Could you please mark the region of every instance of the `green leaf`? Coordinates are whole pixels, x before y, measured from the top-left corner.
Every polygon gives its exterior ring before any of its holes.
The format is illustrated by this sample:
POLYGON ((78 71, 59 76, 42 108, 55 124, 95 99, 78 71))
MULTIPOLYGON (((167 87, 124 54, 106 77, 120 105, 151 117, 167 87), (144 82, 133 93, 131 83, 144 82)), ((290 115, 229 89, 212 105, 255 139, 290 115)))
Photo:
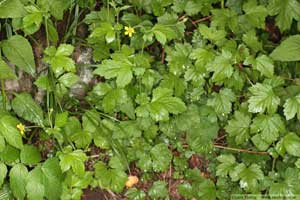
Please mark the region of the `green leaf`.
POLYGON ((276 24, 280 29, 282 32, 286 30, 289 30, 292 24, 293 20, 293 19, 298 20, 300 19, 300 3, 296 0, 270 0, 269 3, 268 10, 270 15, 272 16, 277 15, 275 19, 276 23, 276 24))
POLYGON ((117 192, 121 192, 123 189, 127 180, 127 174, 121 170, 117 169, 107 169, 106 165, 102 162, 99 161, 94 165, 95 169, 95 175, 101 188, 107 188, 112 190, 113 191, 117 192))
POLYGON ((155 24, 155 25, 152 29, 153 32, 157 40, 163 45, 165 44, 167 40, 170 40, 176 38, 176 33, 170 26, 166 26, 161 24, 155 24))
POLYGON ((167 43, 167 38, 165 34, 160 31, 156 30, 155 29, 154 34, 156 39, 163 45, 165 45, 166 41, 167 43))
POLYGON ((50 64, 53 70, 56 74, 59 74, 65 71, 70 72, 75 72, 76 70, 75 61, 67 56, 70 56, 74 50, 74 48, 72 45, 66 44, 61 44, 57 49, 53 46, 46 48, 44 52, 46 56, 44 57, 44 61, 45 61, 50 64))
POLYGON ((64 112, 56 114, 55 121, 55 127, 64 127, 66 124, 68 120, 68 117, 69 113, 67 112, 64 112))
POLYGON ((258 150, 262 151, 266 151, 269 147, 270 144, 264 140, 262 135, 261 134, 258 134, 254 135, 251 139, 251 140, 255 146, 256 146, 258 150))
POLYGON ((130 83, 133 77, 132 70, 132 64, 128 61, 124 61, 108 60, 104 60, 101 65, 99 65, 97 69, 94 72, 94 74, 100 75, 105 77, 106 79, 117 78, 116 82, 118 87, 124 87, 130 83))
POLYGON ((59 78, 59 82, 64 85, 64 86, 69 88, 74 85, 74 84, 80 80, 80 78, 78 76, 73 73, 67 73, 63 75, 59 78))
POLYGON ((110 113, 114 111, 116 112, 121 111, 125 113, 129 117, 132 119, 135 118, 134 114, 134 110, 133 106, 132 101, 129 97, 126 91, 126 90, 117 88, 119 89, 114 89, 108 92, 106 96, 103 98, 102 105, 104 109, 105 112, 110 113))
POLYGON ((41 24, 43 20, 43 15, 41 11, 37 8, 34 6, 27 6, 26 9, 29 13, 23 19, 23 29, 27 36, 28 35, 32 34, 36 32, 40 29, 41 24))
POLYGON ((153 170, 156 172, 162 172, 167 170, 169 166, 169 164, 172 158, 172 155, 170 151, 166 145, 164 144, 158 144, 152 148, 150 152, 150 153, 152 160, 153 170))
POLYGON ((27 39, 19 35, 16 35, 11 37, 7 40, 3 41, 2 45, 2 49, 5 56, 9 61, 16 65, 21 69, 22 69, 33 76, 35 75, 36 68, 34 59, 31 45, 30 44, 27 39))
POLYGON ((0 186, 2 189, 2 184, 3 184, 5 179, 7 175, 8 170, 7 169, 6 165, 4 163, 0 162, 0 186))
POLYGON ((222 49, 222 54, 216 57, 213 62, 212 62, 207 66, 207 70, 214 73, 212 77, 213 82, 220 82, 226 79, 231 77, 234 71, 233 68, 231 61, 232 55, 229 51, 223 50, 222 49))
POLYGON ((170 89, 157 87, 153 92, 153 96, 151 102, 147 104, 137 107, 136 112, 138 116, 143 116, 145 117, 149 115, 156 121, 167 121, 169 118, 169 113, 176 114, 183 113, 186 109, 186 107, 184 103, 181 99, 176 97, 172 97, 172 92, 170 89))
POLYGON ((21 133, 19 131, 16 126, 19 123, 17 119, 11 116, 7 115, 3 117, 1 117, 0 122, 0 132, 4 137, 7 143, 19 149, 21 149, 23 145, 21 133))
POLYGON ((280 133, 284 133, 285 131, 285 125, 281 118, 281 116, 277 114, 273 114, 275 115, 258 115, 255 119, 254 117, 253 122, 251 126, 251 133, 260 133, 263 140, 267 142, 269 145, 273 142, 276 141, 280 133))
POLYGON ((209 106, 213 107, 215 110, 215 112, 221 115, 229 114, 231 111, 232 106, 232 102, 234 102, 236 97, 235 96, 231 89, 225 88, 226 89, 222 89, 219 93, 214 93, 214 98, 208 101, 207 104, 209 106))
POLYGON ((288 134, 284 137, 283 142, 284 147, 286 150, 288 154, 295 156, 300 157, 300 137, 294 133, 290 133, 288 134))
POLYGON ((258 185, 258 181, 264 179, 264 175, 259 165, 255 164, 251 164, 250 167, 246 167, 244 163, 240 163, 235 169, 238 173, 238 176, 240 180, 240 187, 246 190, 247 191, 254 191, 257 189, 258 185))
POLYGON ((266 111, 269 113, 275 113, 280 102, 280 98, 275 95, 271 86, 267 84, 256 83, 255 85, 254 85, 250 88, 249 89, 252 94, 248 101, 249 103, 249 112, 256 113, 262 113, 266 111))
MULTIPOLYGON (((79 119, 77 117, 71 116, 73 117, 68 117, 68 121, 67 122, 64 126, 64 131, 67 136, 70 136, 75 133, 79 131, 81 131, 81 125, 79 119)), ((69 150, 69 146, 67 149, 69 150)))
POLYGON ((45 187, 43 184, 43 174, 40 166, 39 166, 35 168, 28 174, 26 182, 27 182, 26 186, 26 190, 28 195, 28 199, 33 200, 41 200, 45 199, 43 198, 45 194, 45 187))
POLYGON ((4 137, 0 134, 0 152, 3 152, 5 148, 5 146, 6 146, 4 137))
POLYGON ((196 187, 196 191, 199 187, 198 197, 199 195, 200 199, 215 200, 216 198, 216 190, 214 182, 208 179, 205 179, 204 181, 199 184, 195 184, 197 185, 196 187))
POLYGON ((298 120, 299 118, 300 120, 300 94, 296 96, 291 98, 287 99, 284 105, 283 104, 284 110, 284 114, 286 118, 286 120, 289 120, 295 117, 297 113, 298 120))
POLYGON ((12 107, 18 116, 30 122, 36 123, 37 124, 41 126, 43 126, 43 119, 44 119, 43 115, 43 111, 39 105, 34 101, 30 94, 26 93, 20 93, 22 94, 17 94, 13 101, 12 102, 12 107))
POLYGON ((161 41, 159 39, 161 36, 164 37, 164 42, 160 44, 164 45, 165 41, 168 40, 174 39, 176 37, 176 33, 170 26, 166 26, 158 23, 157 25, 156 23, 152 29, 152 31, 153 31, 156 38, 160 43, 161 41), (160 36, 158 38, 157 34, 158 32, 160 36))
POLYGON ((0 58, 0 80, 6 80, 17 79, 17 78, 13 70, 0 58))
POLYGON ((195 195, 193 193, 193 189, 190 183, 182 183, 184 184, 180 184, 178 187, 178 190, 179 194, 180 194, 185 197, 189 199, 192 199, 195 195))
MULTIPOLYGON (((100 187, 103 188, 110 188, 111 179, 109 170, 108 170, 104 162, 99 161, 94 165, 95 171, 95 178, 96 178, 98 182, 100 187)), ((124 183, 125 185, 125 182, 124 183)))
POLYGON ((51 20, 52 19, 48 19, 47 21, 49 36, 50 43, 51 42, 53 43, 56 44, 59 38, 57 30, 55 26, 51 20))
POLYGON ((124 171, 117 169, 111 169, 110 171, 111 183, 110 187, 112 191, 119 192, 121 192, 123 190, 125 183, 127 179, 127 175, 124 171))
POLYGON ((34 83, 37 87, 45 90, 51 91, 51 87, 48 77, 49 76, 43 75, 39 76, 38 78, 34 83))
POLYGON ((218 155, 217 160, 222 163, 217 166, 217 170, 216 174, 217 176, 226 177, 230 172, 234 170, 234 168, 236 165, 236 161, 235 157, 231 154, 225 155, 227 154, 224 154, 219 156, 218 155))
POLYGON ((288 167, 285 171, 282 171, 283 176, 284 180, 277 181, 272 183, 269 190, 270 197, 274 197, 275 198, 279 196, 296 196, 299 192, 299 187, 298 182, 299 176, 297 175, 298 173, 297 169, 288 167))
POLYGON ((116 156, 112 156, 114 157, 111 157, 109 162, 108 164, 110 168, 115 169, 122 170, 126 170, 126 164, 124 164, 124 161, 123 163, 121 157, 116 156))
POLYGON ((18 18, 22 17, 26 15, 26 11, 24 8, 24 6, 20 0, 2 0, 0 3, 0 18, 18 18))
POLYGON ((256 58, 256 64, 253 66, 264 75, 267 77, 271 78, 273 76, 274 72, 274 67, 273 62, 270 58, 265 55, 262 55, 256 58))
POLYGON ((253 29, 252 31, 248 31, 247 33, 243 35, 243 38, 242 38, 245 43, 255 52, 262 50, 262 43, 258 41, 258 39, 256 35, 256 33, 253 29))
POLYGON ((69 7, 70 2, 67 0, 46 0, 48 1, 47 5, 48 4, 50 8, 50 12, 52 16, 53 16, 58 20, 62 20, 63 18, 64 11, 69 7))
POLYGON ((289 37, 282 42, 280 44, 278 47, 276 47, 270 55, 271 58, 278 61, 299 61, 300 59, 300 35, 294 35, 289 37))
POLYGON ((225 128, 226 132, 228 132, 231 137, 235 137, 235 140, 237 144, 241 144, 249 139, 249 128, 251 123, 251 119, 249 115, 243 113, 238 111, 237 110, 234 114, 234 118, 229 121, 227 126, 225 128))
POLYGON ((156 200, 160 198, 167 198, 168 196, 167 183, 164 181, 158 181, 154 182, 152 186, 149 190, 149 195, 152 199, 156 200))
POLYGON ((169 38, 169 40, 174 39, 179 39, 183 37, 184 35, 185 27, 184 20, 180 21, 179 22, 178 17, 175 13, 165 12, 163 15, 157 18, 158 23, 164 26, 165 27, 169 27, 173 29, 174 33, 176 33, 176 35, 174 34, 167 35, 169 38))
POLYGON ((183 11, 187 13, 188 16, 192 16, 200 12, 203 7, 203 6, 200 2, 196 1, 183 1, 177 0, 174 2, 174 6, 172 6, 172 8, 175 12, 179 13, 183 12, 183 11))
POLYGON ((171 74, 166 75, 162 81, 161 80, 160 87, 163 87, 168 88, 174 90, 175 97, 176 96, 182 96, 184 93, 186 86, 186 82, 185 84, 184 79, 179 78, 179 77, 174 75, 170 73, 171 74))
POLYGON ((105 38, 106 42, 108 43, 112 43, 116 38, 116 34, 114 28, 111 23, 105 22, 101 22, 98 27, 94 29, 90 36, 92 38, 105 38))
POLYGON ((21 150, 20 156, 21 162, 28 165, 32 165, 36 164, 40 162, 42 158, 41 157, 39 150, 35 147, 31 145, 24 145, 21 150))
POLYGON ((144 191, 136 189, 137 188, 130 188, 130 190, 129 188, 125 194, 126 197, 130 200, 144 200, 146 199, 146 195, 144 191))
POLYGON ((144 171, 154 170, 152 168, 152 161, 150 157, 145 153, 141 153, 143 154, 138 155, 138 159, 139 159, 137 163, 137 166, 143 170, 144 171))
POLYGON ((141 130, 139 128, 138 123, 135 122, 137 121, 123 121, 125 122, 121 122, 120 124, 114 132, 114 138, 132 138, 141 137, 141 130))
POLYGON ((265 55, 262 55, 256 58, 255 59, 251 58, 244 62, 244 63, 248 65, 248 64, 252 64, 254 68, 255 69, 259 71, 263 75, 269 78, 272 78, 274 74, 274 67, 273 62, 269 57, 265 55))
POLYGON ((53 68, 53 71, 57 74, 61 73, 64 70, 70 72, 74 72, 76 71, 76 67, 74 62, 71 58, 64 56, 57 56, 53 57, 50 63, 52 68, 53 68))
POLYGON ((43 172, 44 177, 43 179, 43 183, 45 187, 45 196, 50 200, 55 200, 60 198, 62 191, 62 179, 63 177, 61 169, 59 165, 59 162, 57 158, 48 158, 43 164, 41 168, 43 172))
POLYGON ((266 7, 265 7, 262 5, 256 5, 256 0, 250 0, 245 3, 244 2, 243 9, 245 12, 245 16, 248 22, 252 24, 252 26, 260 28, 264 28, 265 24, 265 19, 268 14, 266 7))
POLYGON ((92 136, 89 132, 85 131, 80 131, 71 135, 71 140, 74 141, 77 148, 84 148, 88 146, 91 142, 92 140, 92 136))
POLYGON ((25 188, 26 184, 26 180, 28 175, 28 171, 26 167, 22 164, 15 164, 10 171, 9 175, 10 179, 10 187, 14 196, 21 200, 22 200, 25 198, 26 192, 25 188))
POLYGON ((174 48, 166 47, 166 52, 167 54, 166 59, 167 63, 168 61, 169 71, 176 76, 180 76, 185 70, 186 67, 192 65, 191 61, 189 58, 192 48, 190 44, 185 44, 175 43, 175 50, 174 48))
POLYGON ((17 148, 15 148, 12 146, 7 144, 3 150, 0 155, 1 160, 6 163, 12 165, 18 162, 19 162, 19 158, 20 152, 17 148))
POLYGON ((198 30, 199 28, 199 31, 204 38, 212 41, 213 42, 219 42, 225 39, 226 33, 224 30, 218 30, 214 27, 208 27, 204 24, 200 24, 198 30))
POLYGON ((54 54, 57 56, 69 56, 73 53, 74 49, 74 47, 72 45, 68 44, 60 44, 60 45, 57 49, 56 53, 54 54))
POLYGON ((83 176, 85 171, 85 168, 84 163, 87 159, 87 157, 85 153, 81 150, 75 150, 75 151, 67 153, 63 153, 59 155, 60 163, 61 168, 64 173, 72 168, 74 173, 79 176, 83 176))
MULTIPOLYGON (((187 132, 186 136, 186 140, 190 148, 194 151, 198 153, 207 153, 211 151, 212 151, 213 145, 212 147, 212 142, 217 136, 219 128, 220 128, 217 121, 218 119, 216 114, 214 111, 214 109, 208 106, 203 105, 199 107, 198 108, 193 106, 189 108, 197 111, 195 114, 182 117, 184 118, 177 122, 179 124, 185 124, 190 123, 189 128, 188 126, 187 130, 182 130, 187 132), (184 122, 180 122, 184 119, 187 120, 184 122), (189 120, 187 119, 193 119, 193 121, 189 120)), ((181 128, 182 125, 177 126, 181 128)))

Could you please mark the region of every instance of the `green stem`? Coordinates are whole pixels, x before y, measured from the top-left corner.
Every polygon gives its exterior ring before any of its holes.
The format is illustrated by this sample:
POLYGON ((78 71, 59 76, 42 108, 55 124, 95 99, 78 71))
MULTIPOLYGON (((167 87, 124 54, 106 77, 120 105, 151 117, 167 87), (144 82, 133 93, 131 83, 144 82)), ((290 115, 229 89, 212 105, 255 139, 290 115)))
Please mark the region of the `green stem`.
POLYGON ((221 0, 221 7, 223 10, 225 6, 223 5, 225 4, 224 0, 221 0))
POLYGON ((68 39, 72 32, 74 38, 76 35, 76 29, 78 25, 82 23, 82 21, 79 22, 79 19, 81 15, 82 15, 84 10, 82 10, 79 12, 79 8, 77 5, 75 9, 78 8, 78 10, 76 11, 75 12, 75 17, 72 23, 69 27, 67 32, 66 33, 63 38, 63 42, 66 43, 68 39), (76 13, 77 12, 77 15, 76 13))
MULTIPOLYGON (((120 33, 118 30, 117 36, 117 40, 119 51, 121 51, 121 44, 120 33)), ((117 25, 119 25, 119 11, 117 14, 117 25)))
POLYGON ((145 41, 143 41, 142 46, 141 54, 145 53, 144 52, 145 45, 145 41))
MULTIPOLYGON (((70 0, 70 6, 69 13, 66 26, 66 30, 68 30, 70 26, 70 24, 72 13, 73 7, 74 5, 72 0, 70 0)), ((64 42, 65 40, 65 36, 63 40, 64 42)))
POLYGON ((110 16, 109 7, 109 0, 107 0, 107 19, 108 21, 110 16))
POLYGON ((231 147, 221 146, 223 145, 214 144, 214 147, 217 148, 226 150, 239 152, 242 153, 256 154, 263 155, 269 155, 269 153, 264 151, 255 151, 244 149, 235 148, 231 147))
POLYGON ((3 80, 1 80, 1 91, 2 95, 3 109, 6 110, 6 98, 5 85, 5 81, 3 80))
POLYGON ((47 43, 47 47, 51 46, 50 45, 49 38, 48 25, 47 18, 44 18, 45 22, 44 20, 45 26, 46 35, 47 43))
MULTIPOLYGON (((77 4, 75 8, 75 16, 74 23, 73 32, 73 36, 74 36, 76 36, 77 26, 78 26, 79 14, 79 5, 77 4)), ((74 37, 72 39, 72 43, 75 44, 75 40, 74 37)))
POLYGON ((8 19, 6 19, 5 22, 5 26, 7 38, 10 38, 12 35, 12 30, 11 26, 8 22, 8 19))
POLYGON ((276 163, 276 158, 273 158, 272 167, 272 173, 274 171, 276 163))
POLYGON ((99 112, 101 116, 106 117, 112 120, 117 122, 121 122, 121 121, 111 116, 104 113, 99 112))

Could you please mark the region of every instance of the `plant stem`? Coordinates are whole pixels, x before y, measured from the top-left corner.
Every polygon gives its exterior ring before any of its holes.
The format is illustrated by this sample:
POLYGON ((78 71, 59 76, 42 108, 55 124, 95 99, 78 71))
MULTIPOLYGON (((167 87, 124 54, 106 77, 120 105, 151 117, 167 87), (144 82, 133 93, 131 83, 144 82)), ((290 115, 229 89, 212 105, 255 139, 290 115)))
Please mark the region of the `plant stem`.
POLYGON ((46 37, 47 43, 47 47, 51 46, 50 45, 49 38, 48 28, 48 24, 47 20, 49 19, 45 18, 44 17, 45 23, 44 21, 45 25, 46 37))
POLYGON ((260 151, 254 151, 243 149, 229 147, 221 146, 223 145, 214 144, 214 147, 217 148, 227 150, 240 152, 244 153, 255 154, 263 155, 267 155, 269 154, 268 152, 260 151))
POLYGON ((223 10, 225 6, 223 5, 225 4, 224 0, 221 0, 221 7, 223 10))
POLYGON ((108 118, 112 120, 117 122, 121 122, 121 121, 107 114, 99 112, 101 116, 107 117, 108 118))
POLYGON ((276 163, 276 158, 273 158, 272 165, 272 173, 274 171, 276 163))
POLYGON ((107 19, 108 21, 110 16, 110 12, 109 8, 110 8, 109 4, 109 0, 107 0, 107 19))
POLYGON ((2 97, 3 109, 6 110, 6 98, 5 85, 5 81, 3 80, 1 80, 1 89, 2 97))
MULTIPOLYGON (((73 36, 75 36, 76 36, 76 34, 79 18, 79 5, 77 4, 75 8, 75 16, 74 23, 73 32, 73 36)), ((75 38, 73 37, 72 40, 72 44, 75 44, 75 38)))

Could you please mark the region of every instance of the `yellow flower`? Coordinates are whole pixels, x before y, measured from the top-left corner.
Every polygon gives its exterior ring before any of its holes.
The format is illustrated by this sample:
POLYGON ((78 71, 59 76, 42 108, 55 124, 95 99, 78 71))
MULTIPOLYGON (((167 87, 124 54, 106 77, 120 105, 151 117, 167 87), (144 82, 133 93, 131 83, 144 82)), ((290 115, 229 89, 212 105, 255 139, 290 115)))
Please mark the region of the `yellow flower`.
POLYGON ((22 136, 23 135, 25 134, 25 125, 22 124, 22 123, 18 123, 20 124, 16 124, 18 125, 16 126, 19 130, 22 136))
POLYGON ((130 27, 125 26, 125 33, 123 34, 130 36, 128 37, 132 37, 133 33, 135 33, 135 32, 134 28, 133 28, 129 26, 130 27))

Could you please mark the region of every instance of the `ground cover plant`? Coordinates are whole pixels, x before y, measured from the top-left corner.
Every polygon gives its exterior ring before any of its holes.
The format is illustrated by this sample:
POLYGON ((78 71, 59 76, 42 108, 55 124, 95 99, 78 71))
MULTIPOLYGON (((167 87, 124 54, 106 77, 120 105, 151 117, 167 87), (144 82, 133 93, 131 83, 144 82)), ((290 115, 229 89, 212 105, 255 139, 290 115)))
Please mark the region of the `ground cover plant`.
POLYGON ((300 194, 300 77, 300 0, 81 0, 0 0, 0 77, 1 85, 0 106, 0 199, 58 200, 95 199, 118 199, 141 200, 147 199, 196 200, 223 200, 237 198, 279 199, 298 199, 300 194))

